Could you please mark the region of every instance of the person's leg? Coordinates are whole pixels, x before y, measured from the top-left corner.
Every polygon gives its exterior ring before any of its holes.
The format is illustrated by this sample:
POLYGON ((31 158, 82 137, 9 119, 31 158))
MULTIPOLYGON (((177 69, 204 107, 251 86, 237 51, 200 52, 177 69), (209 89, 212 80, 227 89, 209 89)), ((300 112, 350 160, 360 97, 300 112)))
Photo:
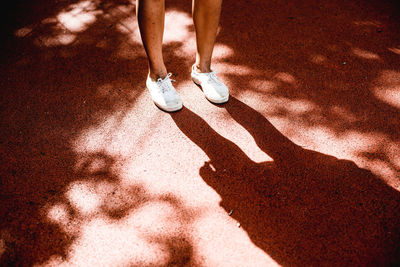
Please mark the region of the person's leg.
POLYGON ((222 0, 193 0, 192 8, 192 12, 196 33, 197 50, 196 55, 196 60, 195 65, 200 72, 211 72, 211 59, 216 37, 219 21, 221 10, 222 0))
POLYGON ((152 80, 155 80, 159 78, 163 78, 168 74, 163 60, 162 49, 162 44, 164 27, 165 11, 165 0, 137 0, 136 10, 140 32, 143 44, 148 58, 149 66, 149 75, 152 80))
POLYGON ((192 11, 194 24, 195 24, 197 48, 196 57, 196 62, 192 67, 191 76, 193 81, 200 86, 206 97, 210 102, 218 104, 227 102, 229 98, 229 91, 226 85, 220 81, 213 71, 211 69, 211 64, 212 54, 216 38, 221 10, 222 0, 193 0, 192 11))
POLYGON ((179 96, 171 82, 170 76, 167 72, 163 59, 162 50, 162 44, 164 27, 165 11, 165 0, 137 0, 137 14, 139 27, 142 40, 148 58, 149 66, 149 74, 146 81, 146 86, 150 93, 154 103, 161 109, 168 112, 173 112, 181 109, 183 105, 179 96))

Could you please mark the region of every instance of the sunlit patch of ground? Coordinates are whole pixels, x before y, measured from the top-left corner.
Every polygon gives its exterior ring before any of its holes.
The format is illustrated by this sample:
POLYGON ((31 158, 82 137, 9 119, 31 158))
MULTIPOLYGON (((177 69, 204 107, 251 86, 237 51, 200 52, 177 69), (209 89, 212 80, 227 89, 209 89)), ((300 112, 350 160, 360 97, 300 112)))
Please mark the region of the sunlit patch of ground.
POLYGON ((389 48, 387 49, 395 54, 400 55, 400 47, 394 47, 393 48, 389 48))
POLYGON ((376 87, 372 89, 376 97, 380 100, 400 110, 400 72, 397 72, 388 70, 382 72, 380 76, 376 82, 376 87))
MULTIPOLYGON (((304 147, 341 158, 355 161, 359 167, 369 169, 391 186, 400 191, 400 182, 399 177, 400 171, 397 153, 400 149, 399 143, 387 134, 380 133, 378 128, 376 133, 365 132, 343 128, 343 133, 337 133, 336 128, 332 129, 327 125, 332 124, 327 120, 326 113, 341 119, 333 123, 339 125, 351 125, 359 121, 356 115, 340 106, 332 106, 330 110, 324 110, 308 100, 295 100, 275 95, 276 91, 281 90, 276 77, 294 80, 289 74, 277 73, 274 79, 266 80, 254 80, 250 85, 249 91, 242 91, 238 96, 253 107, 260 107, 260 111, 284 134, 304 147), (379 158, 370 156, 380 154, 379 158)), ((398 93, 400 74, 392 71, 384 71, 375 83, 377 87, 371 88, 377 99, 398 108, 398 93)))

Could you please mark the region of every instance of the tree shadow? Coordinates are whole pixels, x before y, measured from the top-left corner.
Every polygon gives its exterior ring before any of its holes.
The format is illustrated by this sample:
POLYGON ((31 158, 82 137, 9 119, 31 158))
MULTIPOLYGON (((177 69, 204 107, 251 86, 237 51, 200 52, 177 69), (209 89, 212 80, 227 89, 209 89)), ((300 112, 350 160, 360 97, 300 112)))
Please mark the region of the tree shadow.
MULTIPOLYGON (((144 90, 144 81, 147 71, 144 67, 147 63, 142 45, 130 39, 138 35, 126 20, 135 19, 134 13, 125 13, 124 9, 134 10, 134 5, 128 1, 42 1, 38 2, 18 1, 6 23, 7 40, 0 46, 5 49, 1 56, 2 73, 0 83, 2 90, 1 104, 0 156, 2 165, 0 169, 0 192, 1 198, 0 219, 1 265, 29 266, 44 263, 55 254, 65 259, 76 236, 67 234, 64 228, 50 221, 45 209, 61 201, 68 203, 64 195, 71 185, 82 180, 98 183, 118 183, 119 176, 111 170, 117 158, 102 152, 81 151, 74 142, 82 132, 104 122, 104 118, 114 115, 117 127, 125 113, 132 108, 144 90), (64 27, 57 17, 61 12, 71 12, 76 15, 82 13, 82 19, 91 18, 90 23, 80 30, 72 31, 64 27), (88 170, 96 162, 103 162, 103 167, 95 172, 88 170), (74 4, 91 3, 90 8, 80 6, 73 12, 74 4), (82 157, 87 159, 77 170, 77 163, 82 157)), ((101 210, 109 220, 121 220, 145 201, 155 200, 146 195, 143 188, 133 188, 129 191, 118 192, 110 197, 117 205, 104 205, 101 210), (135 198, 142 198, 139 203, 131 200, 135 198)), ((181 242, 181 248, 174 243, 175 237, 163 237, 153 241, 163 245, 169 252, 183 250, 179 255, 171 255, 171 262, 190 261, 192 251, 189 242, 181 242)), ((165 200, 178 210, 185 208, 170 200, 165 200)), ((172 53, 171 60, 182 61, 180 57, 172 53)), ((79 217, 70 206, 72 218, 79 217)), ((178 47, 180 43, 174 43, 173 47, 178 47)))
MULTIPOLYGON (((80 32, 69 32, 53 19, 60 11, 70 11, 70 5, 82 2, 77 0, 55 1, 42 0, 38 2, 15 1, 17 6, 5 15, 6 39, 1 45, 5 52, 1 55, 3 71, 1 79, 1 159, 1 238, 15 250, 14 255, 3 255, 1 264, 32 265, 44 262, 54 254, 65 256, 74 239, 65 235, 62 229, 48 222, 41 212, 42 207, 56 202, 70 184, 84 177, 100 180, 116 181, 117 177, 106 169, 95 175, 74 171, 78 155, 70 143, 83 130, 100 123, 116 110, 127 111, 141 94, 146 61, 141 44, 129 41, 134 31, 123 32, 118 30, 123 20, 135 17, 133 13, 120 12, 113 7, 132 5, 127 1, 83 1, 95 3, 95 22, 80 32), (127 42, 128 55, 120 56, 117 50, 127 42)), ((255 139, 264 150, 275 159, 275 163, 255 164, 236 146, 211 130, 202 120, 185 109, 181 113, 174 115, 179 126, 207 153, 221 178, 215 179, 216 174, 207 163, 201 170, 202 177, 222 195, 227 210, 235 209, 233 215, 249 233, 254 243, 282 263, 324 262, 321 258, 326 251, 327 258, 346 263, 360 255, 360 262, 369 260, 366 254, 369 249, 372 255, 381 251, 390 262, 392 241, 398 241, 397 232, 390 230, 397 226, 397 195, 372 174, 326 155, 299 149, 266 122, 264 131, 255 139), (259 215, 255 221, 249 221, 247 215, 259 215), (310 192, 305 200, 300 189, 310 192), (243 177, 256 177, 251 181, 237 179, 243 177), (198 134, 187 127, 201 128, 198 134), (350 256, 339 260, 337 253, 350 256), (304 231, 309 226, 319 230, 304 231), (325 234, 330 243, 322 242, 325 234), (365 217, 376 212, 379 216, 365 217), (279 146, 288 146, 282 152, 279 146), (256 204, 243 207, 247 202, 256 204), (327 217, 321 219, 319 213, 327 217)), ((390 136, 394 141, 398 140, 399 128, 398 110, 376 99, 368 90, 380 71, 386 69, 398 70, 397 55, 387 49, 398 45, 391 35, 396 30, 373 24, 345 28, 361 17, 347 11, 354 4, 345 4, 347 12, 338 12, 338 7, 344 3, 332 4, 328 1, 297 7, 298 2, 282 1, 252 1, 253 8, 242 8, 249 3, 225 1, 221 23, 222 29, 218 41, 234 50, 233 58, 221 59, 233 65, 246 66, 254 70, 249 74, 227 76, 237 86, 233 89, 236 94, 246 90, 270 96, 283 96, 293 100, 308 100, 322 108, 322 112, 312 111, 302 116, 311 124, 328 126, 338 133, 354 129, 364 132, 381 132, 390 136), (302 90, 279 80, 278 89, 272 93, 262 91, 262 82, 257 86, 249 86, 248 80, 274 80, 279 72, 292 74, 302 85, 302 90), (356 46, 379 54, 385 64, 373 66, 377 62, 356 57, 348 52, 356 46), (332 104, 338 105, 362 118, 358 124, 351 124, 330 110, 332 104), (309 62, 308 55, 322 55, 326 60, 321 63, 309 62), (316 112, 327 119, 316 122, 312 119, 316 112), (342 65, 344 57, 348 65, 342 65), (255 70, 263 70, 260 75, 255 70)), ((189 64, 187 59, 174 53, 185 40, 165 47, 167 64, 178 63, 185 68, 171 66, 172 70, 188 77, 189 64)), ((102 207, 109 217, 118 220, 125 217, 137 205, 130 203, 117 210, 108 206, 102 207)), ((190 13, 190 1, 169 2, 167 7, 190 13)), ((185 264, 190 253, 186 241, 182 241, 183 258, 172 258, 170 263, 185 264)), ((89 161, 104 159, 110 167, 116 159, 100 153, 89 157, 89 161)), ((295 116, 285 109, 271 112, 287 116, 295 116)), ((140 188, 130 193, 144 195, 140 188)), ((179 251, 176 246, 166 244, 174 251, 179 251)), ((227 109, 240 103, 233 101, 227 109)), ((397 18, 391 17, 392 22, 397 23, 397 18)))
MULTIPOLYGON (((299 122, 309 128, 327 127, 337 138, 345 137, 349 133, 357 132, 365 136, 384 136, 388 143, 396 144, 399 140, 400 127, 399 106, 391 104, 379 94, 399 85, 399 52, 392 49, 399 46, 398 36, 399 22, 395 15, 398 11, 398 5, 386 0, 378 3, 371 1, 338 1, 334 3, 329 1, 252 1, 260 11, 251 15, 252 9, 243 9, 239 12, 241 5, 237 2, 223 6, 227 15, 222 17, 221 23, 224 27, 218 40, 234 50, 234 56, 229 63, 232 68, 236 65, 248 66, 255 71, 242 74, 239 70, 228 75, 234 93, 241 94, 245 91, 251 92, 269 103, 269 108, 263 110, 267 115, 282 118, 289 118, 294 122, 299 122), (291 107, 297 105, 301 107, 301 103, 310 106, 299 112, 291 107)), ((353 153, 371 163, 378 161, 384 162, 389 169, 398 174, 400 170, 384 143, 376 147, 358 148, 353 153)), ((398 179, 392 177, 393 182, 398 184, 398 179)))
MULTIPOLYGON (((268 108, 261 110, 264 115, 293 122, 287 131, 296 132, 296 125, 300 125, 310 131, 322 129, 329 131, 326 137, 339 141, 361 137, 361 141, 346 152, 349 157, 371 170, 377 175, 385 175, 385 179, 398 189, 400 168, 397 159, 400 128, 398 93, 397 89, 400 85, 399 46, 399 4, 391 0, 377 2, 369 0, 357 1, 289 1, 283 0, 269 1, 256 0, 252 1, 223 2, 220 31, 216 43, 225 49, 225 55, 213 61, 230 85, 232 95, 242 95, 268 104, 268 108)), ((190 13, 190 2, 171 2, 167 6, 190 13)))
POLYGON ((281 265, 298 266, 343 265, 391 265, 399 262, 400 220, 400 194, 368 171, 357 167, 353 162, 340 159, 314 151, 303 149, 292 142, 283 135, 262 115, 238 100, 232 97, 226 107, 230 115, 252 135, 260 149, 273 158, 274 162, 257 163, 250 160, 239 147, 216 132, 201 118, 186 108, 171 116, 181 131, 205 152, 210 159, 199 171, 201 176, 222 198, 221 205, 227 212, 233 210, 232 217, 237 220, 249 236, 253 243, 263 250, 281 265))
MULTIPOLYGON (((155 196, 151 194, 140 184, 133 184, 127 187, 120 184, 120 180, 113 170, 116 159, 108 156, 104 153, 86 154, 72 172, 64 174, 72 177, 62 176, 56 178, 50 177, 51 173, 44 173, 41 177, 33 178, 29 183, 21 181, 17 182, 21 187, 18 194, 12 191, 2 192, 2 216, 0 236, 2 244, 1 266, 31 266, 37 264, 44 264, 45 266, 72 265, 86 260, 85 265, 93 261, 93 257, 104 257, 104 265, 112 264, 107 256, 120 261, 116 256, 119 251, 114 251, 109 247, 118 246, 130 237, 115 239, 112 235, 118 233, 138 234, 142 243, 136 244, 137 239, 133 239, 133 249, 143 246, 154 247, 160 249, 160 253, 167 261, 167 265, 181 266, 193 264, 194 260, 192 242, 185 228, 192 223, 194 213, 199 216, 198 212, 190 210, 177 198, 173 195, 168 194, 155 196), (100 249, 105 238, 108 248, 103 255, 87 255, 83 257, 79 253, 86 250, 80 243, 90 242, 100 249), (95 229, 99 234, 93 237, 85 235, 92 222, 97 220, 106 222, 107 227, 105 231, 99 227, 95 229), (139 226, 142 232, 138 233, 127 230, 123 223, 136 218, 131 229, 139 226), (168 212, 159 214, 153 205, 167 207, 168 212), (148 205, 154 212, 150 219, 143 210, 148 205), (91 206, 91 196, 96 196, 99 202, 96 207, 91 206), (170 226, 179 227, 179 231, 161 228, 170 226), (57 179, 67 179, 63 184, 57 179), (55 187, 49 188, 50 183, 55 187), (147 226, 148 221, 153 221, 147 226), (75 247, 73 252, 70 247, 75 247)), ((154 266, 149 262, 139 262, 145 256, 139 255, 132 253, 137 256, 137 261, 133 260, 124 264, 131 265, 154 266)), ((10 183, 3 183, 5 191, 11 187, 10 183)))

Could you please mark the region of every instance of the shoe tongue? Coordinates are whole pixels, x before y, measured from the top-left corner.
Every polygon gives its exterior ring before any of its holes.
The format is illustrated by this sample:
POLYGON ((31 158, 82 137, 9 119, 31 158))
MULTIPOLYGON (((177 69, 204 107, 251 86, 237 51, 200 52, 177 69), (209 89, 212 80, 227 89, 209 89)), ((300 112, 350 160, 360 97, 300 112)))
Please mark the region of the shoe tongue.
POLYGON ((172 86, 171 82, 169 81, 165 81, 165 79, 161 85, 163 92, 167 92, 171 91, 170 88, 171 90, 170 86, 172 86))

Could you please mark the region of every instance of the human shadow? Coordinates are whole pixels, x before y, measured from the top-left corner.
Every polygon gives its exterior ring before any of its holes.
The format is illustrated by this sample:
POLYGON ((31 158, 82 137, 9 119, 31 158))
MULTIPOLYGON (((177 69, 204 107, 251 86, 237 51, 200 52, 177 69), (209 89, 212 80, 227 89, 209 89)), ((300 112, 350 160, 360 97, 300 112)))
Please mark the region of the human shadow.
POLYGON ((281 133, 262 115, 247 105, 232 97, 225 107, 229 114, 252 135, 260 149, 272 157, 275 161, 259 163, 252 161, 237 145, 218 134, 201 118, 187 108, 171 116, 181 131, 205 152, 211 160, 200 168, 200 176, 222 197, 221 206, 228 212, 233 210, 232 216, 248 234, 254 244, 261 248, 280 264, 292 266, 351 265, 391 265, 399 262, 399 254, 400 198, 399 193, 387 185, 369 171, 357 167, 353 162, 342 160, 314 151, 304 149, 291 141, 281 133))

